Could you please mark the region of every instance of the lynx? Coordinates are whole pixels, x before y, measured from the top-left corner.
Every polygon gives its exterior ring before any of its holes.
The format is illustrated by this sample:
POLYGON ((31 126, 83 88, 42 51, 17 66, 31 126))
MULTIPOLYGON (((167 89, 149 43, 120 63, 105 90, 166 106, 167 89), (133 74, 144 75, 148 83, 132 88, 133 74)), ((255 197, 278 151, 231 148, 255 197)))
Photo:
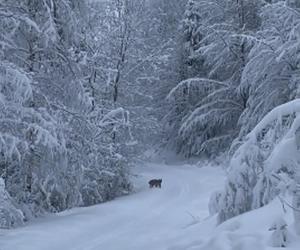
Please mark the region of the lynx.
POLYGON ((156 187, 161 188, 162 179, 153 179, 148 182, 149 184, 149 188, 156 187))

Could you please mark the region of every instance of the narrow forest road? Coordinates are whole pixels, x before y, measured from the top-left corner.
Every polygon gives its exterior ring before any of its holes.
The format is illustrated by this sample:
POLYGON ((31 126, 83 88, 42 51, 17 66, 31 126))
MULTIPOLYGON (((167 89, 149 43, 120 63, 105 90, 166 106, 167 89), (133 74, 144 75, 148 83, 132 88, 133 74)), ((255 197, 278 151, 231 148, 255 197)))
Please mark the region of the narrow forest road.
POLYGON ((149 250, 173 250, 186 249, 201 243, 201 238, 205 237, 213 223, 206 223, 208 215, 208 203, 210 194, 214 191, 221 188, 224 181, 224 174, 220 168, 212 167, 204 167, 200 168, 188 165, 174 166, 151 164, 137 169, 137 177, 135 183, 138 192, 131 195, 119 198, 113 201, 87 208, 78 208, 45 218, 37 220, 24 227, 13 230, 0 230, 0 250, 149 250), (152 178, 163 178, 162 189, 149 189, 147 181, 152 178), (199 229, 199 223, 203 224, 201 232, 192 228, 196 225, 199 229))

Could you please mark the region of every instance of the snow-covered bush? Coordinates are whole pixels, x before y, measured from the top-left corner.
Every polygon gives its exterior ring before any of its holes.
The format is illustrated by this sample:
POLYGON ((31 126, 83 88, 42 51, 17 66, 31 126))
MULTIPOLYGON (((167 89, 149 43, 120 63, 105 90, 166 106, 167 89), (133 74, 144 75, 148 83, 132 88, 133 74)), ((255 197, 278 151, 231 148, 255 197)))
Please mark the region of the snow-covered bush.
POLYGON ((283 218, 278 218, 274 223, 269 230, 272 231, 273 231, 270 240, 270 245, 273 247, 286 247, 289 242, 290 239, 289 238, 290 236, 287 228, 287 224, 284 220, 283 218))
MULTIPOLYGON (((246 136, 245 140, 237 150, 230 161, 228 177, 225 187, 220 199, 219 214, 219 221, 221 222, 232 217, 267 204, 278 195, 288 190, 293 191, 294 199, 298 200, 298 193, 293 184, 299 182, 300 162, 298 143, 298 133, 300 125, 300 98, 277 107, 267 114, 257 126, 246 136)), ((295 202, 295 209, 299 209, 299 203, 295 202)), ((295 216, 296 224, 299 217, 295 216)))
POLYGON ((220 208, 221 203, 220 203, 222 195, 222 192, 218 191, 217 191, 212 194, 210 199, 209 202, 208 209, 209 207, 209 213, 213 215, 214 214, 218 213, 219 212, 221 207, 220 208))
POLYGON ((295 227, 296 231, 300 236, 300 183, 299 172, 298 170, 297 182, 296 180, 295 185, 293 188, 293 199, 292 204, 295 221, 295 227))
POLYGON ((0 228, 9 228, 19 226, 23 224, 24 222, 24 216, 20 209, 16 208, 16 207, 13 200, 10 196, 5 189, 5 185, 4 181, 0 176, 0 228))

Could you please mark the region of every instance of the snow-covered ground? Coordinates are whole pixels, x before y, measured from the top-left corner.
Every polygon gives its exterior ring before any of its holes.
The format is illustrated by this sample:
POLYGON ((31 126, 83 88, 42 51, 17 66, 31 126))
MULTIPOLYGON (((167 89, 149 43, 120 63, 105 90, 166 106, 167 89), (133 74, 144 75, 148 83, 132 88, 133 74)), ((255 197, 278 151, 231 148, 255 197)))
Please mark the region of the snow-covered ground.
MULTIPOLYGON (((275 218, 283 214, 281 204, 277 201, 264 208, 234 218, 217 227, 215 217, 209 217, 208 210, 208 202, 210 194, 214 191, 221 188, 224 182, 224 173, 220 167, 199 167, 188 165, 176 165, 172 166, 155 164, 151 164, 137 169, 137 175, 135 179, 136 193, 107 203, 87 208, 78 208, 31 222, 24 227, 12 230, 0 230, 0 250, 149 250, 257 250, 270 249, 268 240, 272 232, 268 230, 275 218), (162 189, 149 189, 147 183, 150 178, 163 178, 162 189)), ((288 249, 299 250, 300 243, 295 235, 291 235, 292 243, 288 249)), ((288 222, 292 220, 289 212, 286 216, 288 222)))

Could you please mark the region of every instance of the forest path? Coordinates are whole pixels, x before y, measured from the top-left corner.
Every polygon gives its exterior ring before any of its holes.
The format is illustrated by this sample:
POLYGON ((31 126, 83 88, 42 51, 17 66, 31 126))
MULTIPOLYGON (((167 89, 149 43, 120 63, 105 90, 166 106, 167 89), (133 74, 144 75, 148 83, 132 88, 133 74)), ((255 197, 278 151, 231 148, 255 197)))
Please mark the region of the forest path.
POLYGON ((205 219, 208 215, 208 203, 210 194, 214 191, 221 188, 224 181, 224 173, 220 168, 212 167, 197 167, 189 165, 172 166, 155 164, 150 164, 136 169, 137 176, 134 181, 137 192, 131 195, 119 198, 113 201, 87 208, 76 208, 59 214, 36 220, 21 228, 10 230, 0 230, 0 250, 149 250, 165 250, 188 249, 190 244, 201 245, 200 239, 211 230, 205 227, 212 227, 212 223, 205 223, 205 219), (163 178, 162 189, 155 188, 149 190, 147 181, 153 178, 163 178), (201 223, 203 229, 201 233, 192 229, 194 225, 201 223))

